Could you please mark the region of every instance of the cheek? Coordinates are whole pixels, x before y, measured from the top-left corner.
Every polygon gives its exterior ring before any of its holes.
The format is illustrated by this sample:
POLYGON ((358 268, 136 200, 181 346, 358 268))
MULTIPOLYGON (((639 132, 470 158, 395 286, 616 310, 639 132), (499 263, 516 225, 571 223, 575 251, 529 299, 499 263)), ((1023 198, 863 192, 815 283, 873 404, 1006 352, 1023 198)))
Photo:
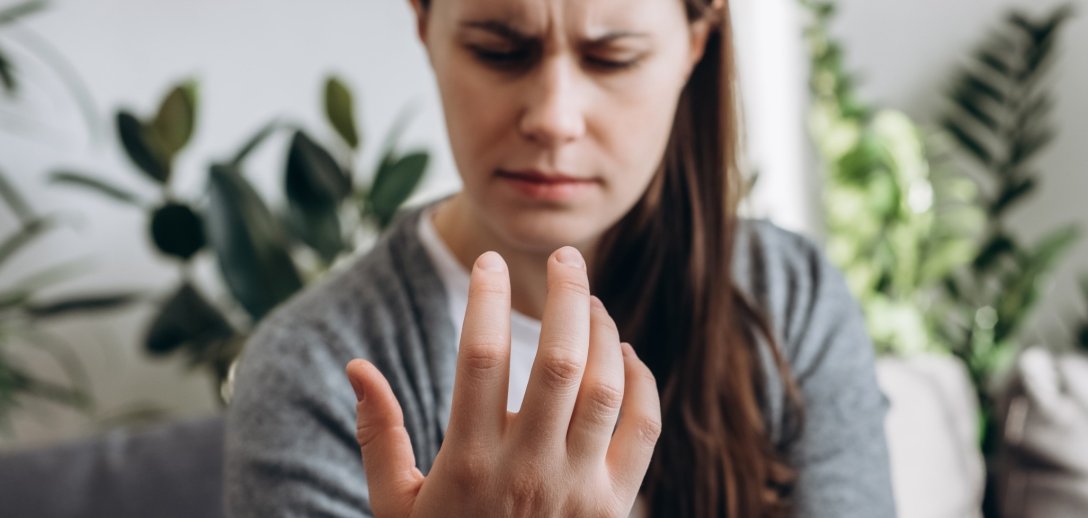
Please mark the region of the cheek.
POLYGON ((677 78, 677 72, 670 67, 656 67, 638 71, 625 81, 618 81, 614 88, 605 89, 602 94, 603 102, 598 103, 599 134, 597 139, 613 161, 614 173, 625 185, 615 187, 626 192, 631 186, 637 191, 645 187, 656 170, 664 154, 672 128, 677 102, 682 85, 677 78))
POLYGON ((450 144, 459 170, 465 182, 469 182, 474 171, 485 166, 491 159, 490 155, 499 147, 493 144, 500 142, 510 130, 512 122, 507 117, 508 110, 503 90, 485 80, 485 74, 465 73, 465 64, 452 63, 435 71, 442 99, 450 144))

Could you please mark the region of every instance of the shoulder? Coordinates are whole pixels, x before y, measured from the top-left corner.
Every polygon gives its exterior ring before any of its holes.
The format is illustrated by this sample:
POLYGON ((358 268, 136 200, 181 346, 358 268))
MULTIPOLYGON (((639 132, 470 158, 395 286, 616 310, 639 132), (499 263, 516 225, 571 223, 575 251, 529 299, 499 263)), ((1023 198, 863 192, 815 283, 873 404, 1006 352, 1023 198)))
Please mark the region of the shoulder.
POLYGON ((368 358, 406 326, 416 325, 415 297, 431 296, 436 293, 411 294, 412 289, 427 288, 440 289, 440 283, 428 284, 426 272, 431 269, 427 255, 412 250, 413 243, 417 246, 415 230, 419 209, 411 209, 401 214, 389 229, 368 251, 308 286, 277 308, 256 327, 246 346, 243 364, 261 370, 263 365, 270 368, 283 368, 285 357, 303 362, 302 366, 342 369, 342 362, 355 357, 368 358))
POLYGON ((857 334, 863 322, 857 303, 847 288, 841 272, 831 264, 819 246, 809 238, 781 228, 768 221, 745 219, 738 224, 734 252, 734 279, 742 291, 750 297, 769 319, 788 361, 793 364, 804 363, 805 357, 817 351, 805 350, 826 342, 815 339, 821 335, 835 335, 856 342, 857 347, 869 347, 867 337, 857 334), (844 331, 850 336, 841 336, 844 331))

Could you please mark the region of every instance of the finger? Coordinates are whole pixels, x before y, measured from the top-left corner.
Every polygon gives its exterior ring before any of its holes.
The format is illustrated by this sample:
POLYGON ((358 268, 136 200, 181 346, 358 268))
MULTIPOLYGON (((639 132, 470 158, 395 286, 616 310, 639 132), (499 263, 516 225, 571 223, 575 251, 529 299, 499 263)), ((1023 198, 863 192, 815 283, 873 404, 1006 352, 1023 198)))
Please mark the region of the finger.
POLYGON ((413 450, 404 423, 402 410, 388 382, 372 363, 356 359, 347 364, 346 371, 357 397, 357 439, 361 449, 372 508, 377 516, 405 516, 411 509, 414 498, 423 482, 423 476, 416 467, 413 450))
POLYGON ((501 256, 494 252, 487 252, 478 258, 471 274, 467 308, 460 340, 451 414, 446 439, 463 444, 470 442, 489 446, 499 439, 505 425, 509 374, 510 348, 510 317, 511 313, 510 282, 507 267, 501 256))
POLYGON ((624 363, 618 331, 616 325, 599 299, 591 297, 591 332, 587 363, 567 436, 568 450, 572 458, 595 461, 598 465, 602 464, 614 430, 624 395, 624 363))
POLYGON ((590 319, 589 310, 590 300, 588 279, 584 259, 574 247, 564 247, 552 254, 547 263, 548 292, 543 315, 540 339, 521 410, 515 422, 516 433, 530 445, 563 445, 568 427, 584 370, 588 349, 590 319))
POLYGON ((661 432, 661 414, 659 394, 654 376, 649 369, 635 354, 629 344, 623 343, 623 350, 625 373, 625 395, 620 411, 619 421, 607 453, 607 460, 613 479, 623 485, 622 490, 631 492, 632 497, 641 484, 649 465, 656 444, 661 432))

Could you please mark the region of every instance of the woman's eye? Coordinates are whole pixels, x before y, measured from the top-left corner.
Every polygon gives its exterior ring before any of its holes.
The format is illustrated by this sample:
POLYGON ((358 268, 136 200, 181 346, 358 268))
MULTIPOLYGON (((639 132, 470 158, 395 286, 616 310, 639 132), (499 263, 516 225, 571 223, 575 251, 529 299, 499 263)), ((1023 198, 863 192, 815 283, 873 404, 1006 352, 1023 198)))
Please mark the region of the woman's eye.
POLYGON ((488 64, 502 68, 506 68, 523 65, 531 58, 531 53, 527 50, 493 50, 481 48, 474 48, 473 51, 478 59, 488 64))
POLYGON ((641 62, 641 58, 637 58, 625 60, 618 60, 593 57, 589 57, 585 60, 590 66, 607 71, 619 71, 633 68, 641 62))

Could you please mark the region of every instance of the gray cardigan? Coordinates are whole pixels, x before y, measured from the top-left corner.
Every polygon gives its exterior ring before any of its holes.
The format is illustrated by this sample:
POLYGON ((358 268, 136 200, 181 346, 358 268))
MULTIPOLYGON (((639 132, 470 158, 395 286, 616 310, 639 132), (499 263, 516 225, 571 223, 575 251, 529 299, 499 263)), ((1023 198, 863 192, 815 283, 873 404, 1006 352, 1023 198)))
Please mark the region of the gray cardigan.
MULTIPOLYGON (((370 517, 367 487, 355 435, 355 399, 343 369, 355 357, 370 359, 386 376, 400 401, 419 467, 426 474, 439 449, 450 412, 457 339, 447 308, 444 287, 417 237, 419 209, 406 211, 372 250, 342 272, 334 274, 285 304, 264 321, 248 343, 237 373, 234 397, 228 413, 225 452, 225 496, 228 515, 243 517, 298 516, 370 517)), ((764 222, 743 221, 738 231, 734 274, 740 286, 766 310, 784 354, 799 384, 805 403, 803 434, 784 450, 788 460, 800 474, 794 495, 799 516, 878 518, 895 516, 883 424, 887 404, 876 383, 872 349, 861 314, 839 274, 809 241, 764 222)), ((768 396, 764 411, 774 441, 782 437, 784 396, 781 380, 765 358, 768 396)))

